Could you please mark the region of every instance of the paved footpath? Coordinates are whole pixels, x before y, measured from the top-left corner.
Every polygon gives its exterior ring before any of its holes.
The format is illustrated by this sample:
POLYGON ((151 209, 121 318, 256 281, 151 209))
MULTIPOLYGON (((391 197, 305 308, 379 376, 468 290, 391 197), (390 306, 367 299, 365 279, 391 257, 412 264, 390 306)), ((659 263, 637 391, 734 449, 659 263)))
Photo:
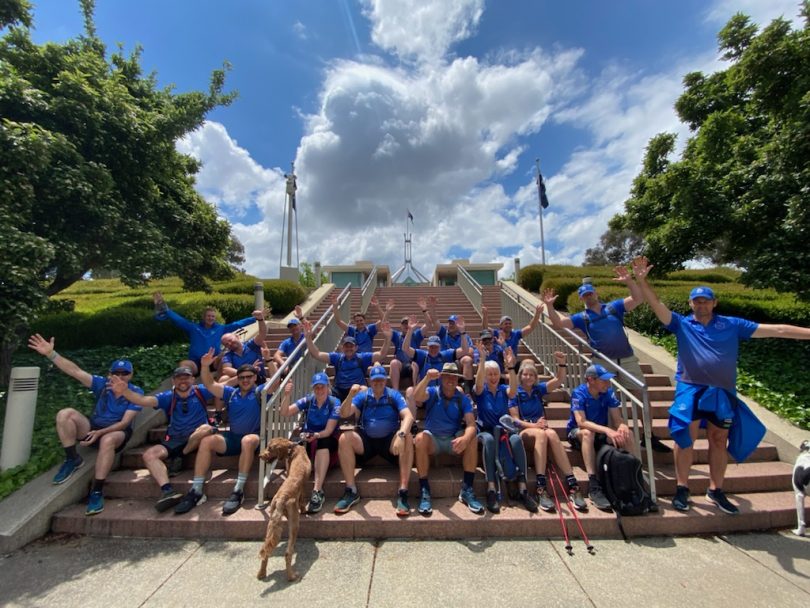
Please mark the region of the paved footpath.
POLYGON ((589 555, 580 540, 574 542, 574 555, 568 557, 560 540, 383 541, 333 542, 300 540, 296 565, 303 579, 288 584, 283 571, 283 542, 270 560, 267 580, 256 580, 260 542, 247 542, 115 539, 51 536, 0 558, 0 606, 118 607, 243 606, 291 604, 312 607, 396 607, 420 603, 427 606, 558 606, 592 606, 614 608, 631 603, 641 606, 729 606, 799 608, 810 607, 810 538, 798 538, 787 532, 705 537, 639 539, 627 544, 616 540, 595 540, 596 555, 589 555))

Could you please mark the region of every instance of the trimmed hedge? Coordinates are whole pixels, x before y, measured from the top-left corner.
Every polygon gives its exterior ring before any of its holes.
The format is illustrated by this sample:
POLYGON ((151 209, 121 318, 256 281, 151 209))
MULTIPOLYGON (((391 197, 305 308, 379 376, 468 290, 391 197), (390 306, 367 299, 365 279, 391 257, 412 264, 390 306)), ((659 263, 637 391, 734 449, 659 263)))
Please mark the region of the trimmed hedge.
POLYGON ((531 292, 538 292, 543 281, 544 272, 542 264, 533 264, 520 269, 517 283, 524 289, 531 292))
POLYGON ((581 307, 577 295, 577 290, 582 284, 581 280, 558 278, 546 278, 541 285, 540 294, 547 289, 553 289, 556 293, 558 297, 555 306, 556 310, 570 310, 577 311, 581 307), (572 295, 575 299, 575 307, 571 308, 571 299, 572 295))

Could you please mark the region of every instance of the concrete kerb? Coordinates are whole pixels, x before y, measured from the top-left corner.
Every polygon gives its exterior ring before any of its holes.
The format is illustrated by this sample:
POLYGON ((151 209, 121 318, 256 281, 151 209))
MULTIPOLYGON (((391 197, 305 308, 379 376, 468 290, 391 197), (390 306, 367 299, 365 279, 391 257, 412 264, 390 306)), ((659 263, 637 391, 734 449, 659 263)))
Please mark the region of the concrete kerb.
MULTIPOLYGON (((312 292, 301 306, 303 316, 306 318, 310 316, 312 312, 316 309, 332 290, 335 284, 330 283, 326 283, 312 292)), ((273 320, 268 323, 269 326, 275 328, 286 328, 289 321, 295 317, 294 310, 280 320, 273 320)))

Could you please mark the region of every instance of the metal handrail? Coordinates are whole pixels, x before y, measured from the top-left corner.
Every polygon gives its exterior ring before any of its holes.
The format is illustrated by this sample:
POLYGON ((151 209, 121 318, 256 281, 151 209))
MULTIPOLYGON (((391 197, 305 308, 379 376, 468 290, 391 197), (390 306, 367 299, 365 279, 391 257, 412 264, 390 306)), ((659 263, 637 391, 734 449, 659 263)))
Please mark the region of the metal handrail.
POLYGON ((480 316, 482 312, 483 291, 481 285, 461 265, 457 265, 457 284, 461 289, 464 294, 471 303, 480 316))
POLYGON ((363 314, 366 312, 377 287, 377 272, 378 270, 376 265, 374 265, 370 273, 362 287, 361 294, 361 303, 360 310, 363 314))
MULTIPOLYGON (((261 388, 261 405, 262 411, 260 431, 260 450, 264 449, 271 438, 282 436, 290 437, 298 424, 294 417, 282 417, 277 406, 287 384, 293 383, 293 395, 306 395, 310 388, 309 383, 313 374, 324 369, 326 365, 312 357, 306 356, 306 340, 302 340, 270 379, 261 388), (278 389, 269 394, 270 388, 277 385, 278 389)), ((313 340, 320 350, 334 350, 343 332, 334 320, 333 306, 331 304, 314 325, 311 331, 313 340)), ((268 469, 272 473, 276 463, 269 465, 260 459, 257 508, 264 508, 267 503, 265 499, 265 487, 270 480, 267 474, 268 469)), ((343 289, 338 297, 338 306, 342 317, 351 311, 351 284, 343 289)))
MULTIPOLYGON (((542 363, 546 370, 552 369, 553 353, 558 350, 565 352, 572 360, 568 361, 568 380, 576 382, 573 386, 577 386, 585 382, 585 371, 591 364, 594 357, 600 358, 600 363, 622 378, 626 379, 641 393, 639 397, 619 383, 615 377, 612 381, 614 391, 620 398, 623 421, 628 422, 628 402, 634 437, 634 452, 639 456, 638 406, 643 412, 642 428, 645 439, 647 462, 647 474, 652 500, 657 500, 651 436, 651 413, 648 388, 646 383, 630 374, 568 328, 558 331, 551 327, 549 318, 544 314, 542 323, 538 325, 537 331, 523 337, 523 341, 534 357, 542 363)), ((516 326, 525 326, 534 314, 537 301, 531 302, 524 296, 500 281, 502 313, 511 316, 516 326)))

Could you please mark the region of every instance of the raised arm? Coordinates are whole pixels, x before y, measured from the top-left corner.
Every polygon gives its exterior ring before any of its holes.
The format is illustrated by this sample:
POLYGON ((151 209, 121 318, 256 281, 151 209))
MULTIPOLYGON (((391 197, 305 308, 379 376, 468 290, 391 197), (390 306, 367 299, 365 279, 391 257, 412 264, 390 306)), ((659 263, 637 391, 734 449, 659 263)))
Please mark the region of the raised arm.
POLYGON ((355 396, 362 391, 367 389, 367 387, 358 384, 354 384, 344 400, 341 404, 340 411, 339 411, 341 418, 348 418, 357 411, 352 402, 355 396))
POLYGON ((509 387, 506 395, 511 399, 517 394, 518 383, 518 379, 516 371, 517 363, 517 358, 511 347, 507 347, 504 354, 505 360, 505 365, 508 372, 509 380, 509 387))
POLYGON ((646 257, 641 256, 634 259, 632 263, 633 273, 644 299, 646 300, 661 323, 668 327, 672 320, 672 313, 668 307, 662 303, 655 292, 649 284, 647 277, 649 272, 652 268, 646 257))
POLYGON ((477 349, 479 353, 479 361, 475 379, 474 394, 480 394, 484 391, 485 377, 485 364, 488 352, 480 339, 476 344, 477 349))
POLYGON ((384 316, 385 314, 382 309, 379 303, 378 299, 375 295, 370 298, 369 308, 373 309, 379 322, 383 321, 385 317, 384 316))
POLYGON ((411 315, 408 319, 408 329, 403 339, 402 345, 402 349, 409 358, 413 359, 415 355, 415 350, 412 348, 411 343, 412 335, 417 324, 415 316, 411 315))
POLYGON ((538 303, 535 308, 535 311, 533 316, 529 323, 524 327, 522 329, 522 333, 523 337, 527 336, 533 331, 534 331, 539 323, 540 319, 543 309, 543 303, 538 303))
POLYGON ((320 361, 328 364, 330 361, 329 354, 320 352, 320 351, 314 343, 311 334, 312 327, 310 321, 306 320, 302 322, 302 330, 304 334, 309 354, 314 358, 320 361))
POLYGON ((293 381, 289 377, 284 387, 279 407, 279 413, 286 418, 298 412, 291 412, 291 396, 293 388, 293 381))
POLYGON ((461 335, 460 342, 460 347, 456 349, 455 356, 457 360, 463 357, 471 354, 469 346, 468 335, 465 329, 466 327, 466 323, 462 315, 458 315, 456 322, 457 327, 461 335))
POLYGON ((437 332, 439 329, 438 316, 437 312, 438 300, 435 296, 429 296, 427 310, 425 314, 428 329, 433 332, 437 332))
POLYGON ((54 365, 64 373, 78 381, 87 388, 90 388, 92 384, 92 375, 81 369, 78 365, 56 352, 54 347, 55 343, 55 338, 51 337, 50 341, 46 340, 39 334, 35 334, 30 337, 28 343, 29 348, 48 358, 54 365))
POLYGON ((213 347, 201 357, 200 379, 207 389, 216 397, 221 399, 224 394, 224 388, 222 385, 215 383, 210 370, 210 365, 215 356, 214 354, 213 347))
POLYGON ((372 360, 375 363, 382 362, 387 355, 390 347, 392 335, 392 330, 389 322, 385 321, 381 323, 381 330, 384 337, 383 345, 380 350, 373 353, 372 360))
POLYGON ((424 377, 417 385, 414 390, 413 397, 417 404, 423 404, 428 398, 427 388, 431 381, 436 380, 441 376, 439 370, 433 369, 429 369, 424 377))
POLYGON ((546 311, 552 324, 555 329, 573 329, 574 327, 573 323, 570 318, 559 314, 554 307, 554 303, 558 297, 554 290, 549 288, 543 291, 542 297, 545 305, 546 311))
POLYGON ((556 351, 554 354, 556 365, 556 376, 546 383, 546 389, 549 394, 561 387, 565 380, 567 371, 565 354, 560 351, 556 351))
POLYGON ((154 396, 147 396, 130 389, 127 381, 117 376, 110 376, 108 381, 110 389, 116 397, 123 397, 129 402, 142 407, 157 408, 158 404, 158 399, 154 396))
POLYGON ((347 331, 348 327, 347 323, 341 319, 340 314, 338 299, 338 294, 333 290, 331 297, 332 308, 335 320, 337 324, 343 332, 347 331))
POLYGON ((620 265, 614 268, 615 276, 613 280, 625 284, 630 294, 629 297, 624 298, 624 306, 626 312, 630 312, 644 302, 644 295, 641 289, 633 279, 626 266, 620 265))
MULTIPOLYGON (((256 310, 252 312, 252 316, 258 323, 258 332, 254 340, 257 344, 261 344, 265 341, 267 334, 267 329, 265 317, 265 311, 261 310, 256 310)), ((268 307, 268 315, 270 311, 268 307)))
POLYGON ((489 314, 488 307, 482 305, 481 309, 482 325, 482 329, 490 329, 489 322, 489 314))
POLYGON ((806 328, 798 326, 782 324, 760 324, 751 336, 754 338, 778 338, 802 340, 806 340, 810 339, 810 328, 806 328))

